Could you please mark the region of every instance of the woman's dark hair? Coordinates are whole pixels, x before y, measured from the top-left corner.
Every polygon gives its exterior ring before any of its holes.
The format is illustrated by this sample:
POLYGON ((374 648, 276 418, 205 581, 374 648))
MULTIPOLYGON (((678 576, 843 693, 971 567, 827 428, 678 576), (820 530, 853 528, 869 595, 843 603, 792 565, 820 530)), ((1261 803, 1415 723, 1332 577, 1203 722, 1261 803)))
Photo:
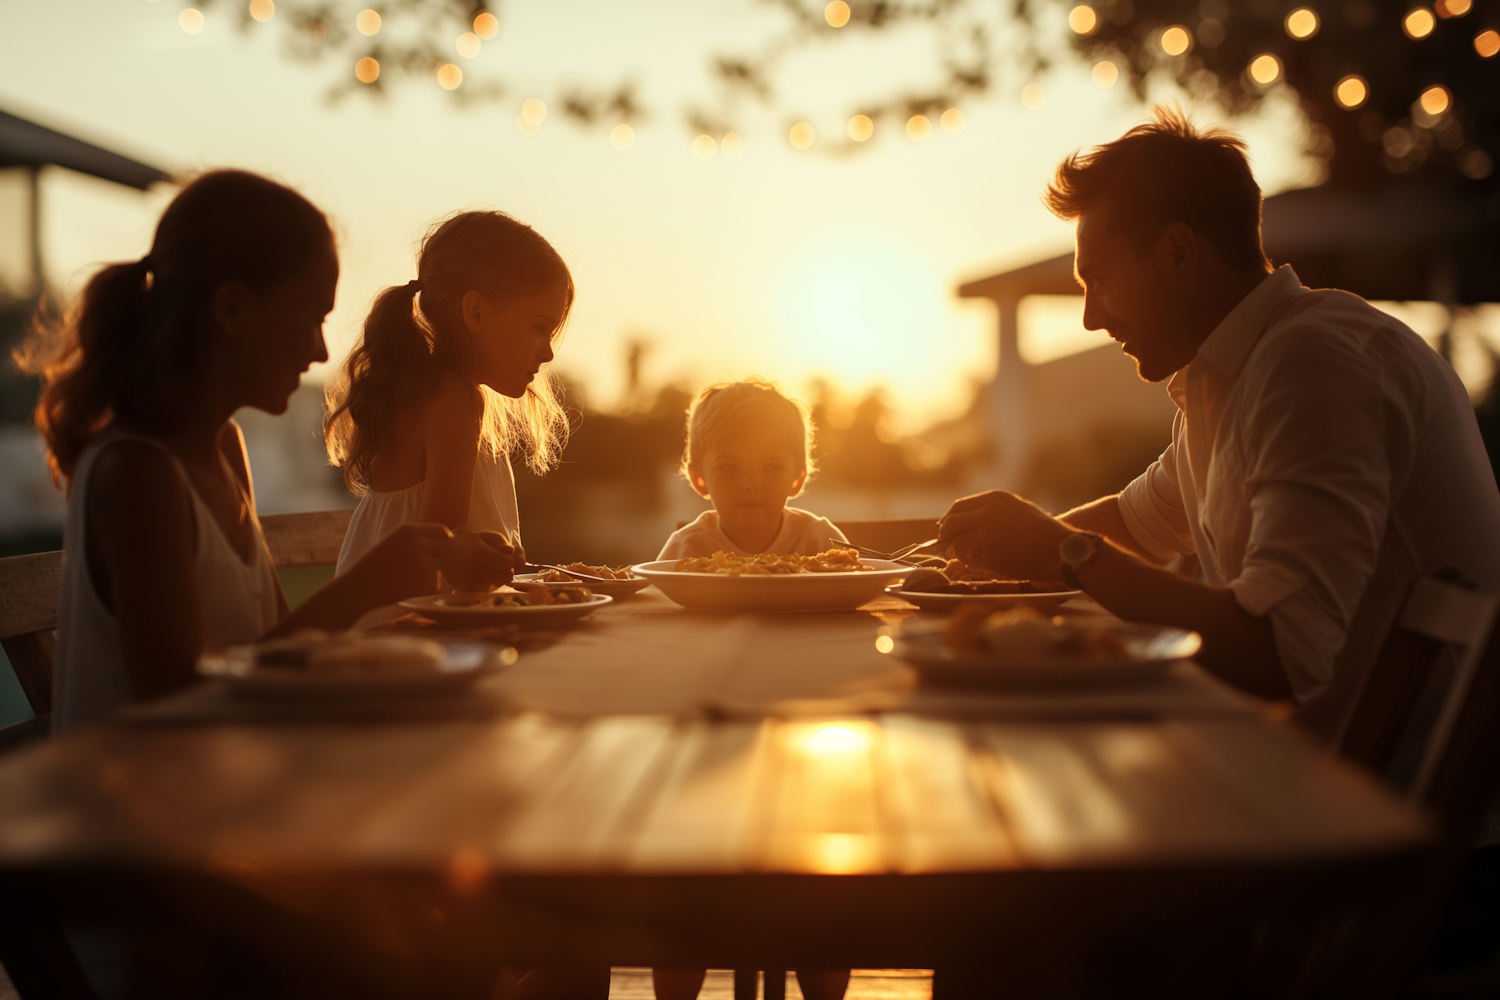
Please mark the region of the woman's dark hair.
MULTIPOLYGON (((360 339, 327 389, 326 443, 331 460, 342 467, 346 484, 358 495, 368 490, 373 462, 393 445, 414 404, 432 392, 445 375, 466 377, 460 341, 465 332, 461 303, 468 292, 477 290, 501 302, 561 284, 565 294, 564 324, 574 298, 574 285, 568 267, 553 247, 536 230, 499 211, 466 211, 448 217, 428 231, 418 253, 418 280, 384 289, 375 300, 360 339)), ((568 430, 559 388, 545 368, 520 399, 507 399, 484 386, 475 386, 483 406, 480 447, 493 455, 520 453, 534 471, 543 472, 555 464, 568 430)), ((553 334, 554 343, 562 334, 562 322, 553 334)))
POLYGON ((182 396, 204 374, 210 340, 207 323, 213 295, 226 281, 239 281, 258 294, 304 269, 322 253, 333 252, 332 232, 323 213, 292 189, 247 171, 223 170, 203 174, 183 188, 161 216, 149 253, 139 261, 106 266, 89 281, 78 301, 59 319, 48 320, 39 313, 26 342, 15 354, 16 365, 44 380, 34 419, 46 445, 54 483, 70 482, 80 453, 96 433, 116 418, 151 435, 170 433, 184 420, 182 396))
POLYGON ((1261 241, 1261 192, 1249 167, 1244 140, 1226 129, 1197 127, 1180 109, 1172 106, 1157 106, 1150 121, 1134 127, 1118 140, 1069 157, 1060 164, 1042 200, 1048 209, 1062 219, 1073 219, 1092 207, 1107 206, 1105 218, 1110 228, 1130 241, 1139 251, 1149 248, 1172 222, 1183 222, 1210 242, 1232 268, 1260 272, 1269 266, 1261 241))

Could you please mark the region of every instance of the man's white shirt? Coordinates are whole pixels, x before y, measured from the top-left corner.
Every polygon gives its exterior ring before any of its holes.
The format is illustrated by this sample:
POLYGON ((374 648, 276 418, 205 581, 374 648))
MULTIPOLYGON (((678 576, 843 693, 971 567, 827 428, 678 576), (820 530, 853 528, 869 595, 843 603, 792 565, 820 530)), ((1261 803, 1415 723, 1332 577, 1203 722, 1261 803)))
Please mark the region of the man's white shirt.
MULTIPOLYGON (((1118 497, 1125 523, 1141 548, 1161 560, 1196 552, 1208 583, 1228 585, 1249 614, 1270 617, 1282 666, 1299 702, 1312 700, 1327 688, 1367 590, 1401 591, 1411 578, 1451 567, 1482 586, 1500 585, 1500 497, 1464 386, 1447 363, 1408 327, 1348 292, 1303 288, 1290 266, 1282 266, 1247 295, 1207 338, 1193 361, 1171 378, 1167 389, 1178 407, 1171 446, 1118 497), (1388 579, 1382 588, 1368 587, 1377 574, 1388 579)), ((1346 715, 1359 684, 1345 686, 1337 715, 1346 715)))

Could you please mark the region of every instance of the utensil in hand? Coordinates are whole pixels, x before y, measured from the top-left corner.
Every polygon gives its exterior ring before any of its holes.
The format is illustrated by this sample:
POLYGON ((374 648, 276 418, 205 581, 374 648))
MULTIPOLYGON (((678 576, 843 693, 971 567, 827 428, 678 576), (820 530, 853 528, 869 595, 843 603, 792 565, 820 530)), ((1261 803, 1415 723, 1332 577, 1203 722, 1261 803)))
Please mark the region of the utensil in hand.
POLYGON ((935 538, 901 547, 889 553, 862 546, 854 546, 862 555, 871 558, 895 561, 902 561, 908 556, 919 550, 937 544, 939 539, 935 538))
POLYGON ((596 576, 571 570, 565 567, 551 564, 528 564, 522 568, 522 572, 529 573, 545 570, 554 570, 576 579, 587 581, 610 582, 614 579, 596 576))

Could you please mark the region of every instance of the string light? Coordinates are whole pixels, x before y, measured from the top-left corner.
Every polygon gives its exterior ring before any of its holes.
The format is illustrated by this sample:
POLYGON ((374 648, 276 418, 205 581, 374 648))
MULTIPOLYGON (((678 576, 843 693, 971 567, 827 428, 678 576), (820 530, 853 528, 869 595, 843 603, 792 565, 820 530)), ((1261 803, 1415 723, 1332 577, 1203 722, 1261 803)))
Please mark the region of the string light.
POLYGON ((524 102, 520 111, 520 116, 528 122, 539 127, 546 118, 547 110, 545 103, 537 98, 532 98, 524 102))
POLYGON ((854 142, 865 142, 873 135, 874 123, 870 117, 862 114, 857 114, 850 119, 847 125, 847 133, 854 142))
POLYGON ((1271 85, 1279 79, 1282 73, 1282 63, 1275 55, 1267 53, 1256 57, 1249 65, 1248 72, 1253 81, 1263 87, 1271 85))
POLYGON ((925 142, 932 134, 932 122, 924 115, 914 115, 907 120, 906 127, 906 133, 911 140, 918 142, 925 142))
POLYGON ((1030 110, 1039 110, 1045 106, 1047 98, 1045 89, 1040 83, 1032 83, 1023 88, 1021 98, 1023 105, 1030 110))
POLYGON ((1408 36, 1415 40, 1426 37, 1433 31, 1436 20, 1432 12, 1424 7, 1417 7, 1409 11, 1402 20, 1403 29, 1408 36))
POLYGON ((1305 40, 1314 36, 1320 27, 1318 15, 1312 10, 1304 7, 1294 10, 1288 14, 1285 20, 1285 29, 1288 35, 1299 40, 1305 40))
POLYGON ((1491 58, 1500 52, 1500 33, 1495 30, 1487 30, 1474 37, 1474 48, 1479 55, 1484 58, 1491 58))
POLYGON ((379 32, 382 22, 381 14, 371 9, 365 9, 357 15, 355 20, 357 31, 366 36, 374 36, 379 32))
POLYGON ((743 151, 744 143, 743 137, 736 133, 731 132, 725 134, 720 144, 726 158, 733 160, 739 158, 743 151))
POLYGON ((252 18, 258 22, 265 23, 273 19, 275 12, 275 5, 273 0, 249 0, 248 10, 252 18))
POLYGON ((707 162, 713 159, 717 151, 717 142, 711 135, 701 134, 694 138, 691 144, 691 151, 694 158, 701 162, 707 162))
POLYGON ((613 147, 617 150, 622 152, 631 149, 635 142, 635 133, 630 125, 622 123, 615 126, 610 133, 610 140, 613 147))
POLYGON ((461 85, 463 77, 462 70, 456 65, 452 63, 445 63, 437 70, 437 82, 446 90, 455 90, 461 85))
POLYGON ((1419 98, 1419 103, 1423 111, 1434 117, 1440 116, 1449 110, 1452 102, 1450 92, 1444 87, 1440 85, 1432 85, 1424 90, 1419 98))
POLYGON ((810 124, 805 122, 799 122, 792 126, 788 135, 789 141, 794 148, 801 150, 809 149, 816 141, 816 132, 810 124))
POLYGON ((1112 88, 1119 79, 1119 69, 1113 61, 1105 60, 1094 65, 1091 72, 1093 82, 1098 86, 1105 89, 1112 88))
POLYGON ((1176 57, 1184 54, 1190 49, 1192 38, 1186 27, 1175 25, 1163 30, 1158 43, 1166 55, 1176 57))
POLYGON ((499 29, 499 23, 497 18, 489 12, 481 12, 474 17, 472 24, 473 32, 480 38, 484 40, 494 39, 499 29))
POLYGON ((372 84, 379 78, 380 68, 377 60, 367 56, 358 60, 355 65, 355 75, 360 82, 366 84, 372 84))
POLYGON ((846 0, 833 0, 825 7, 824 14, 825 21, 834 28, 840 28, 847 24, 850 18, 851 10, 846 0))
POLYGON ((458 37, 455 44, 457 52, 464 58, 471 59, 477 56, 481 48, 481 42, 478 36, 471 32, 465 32, 458 37))
POLYGON ((178 20, 181 30, 190 35, 196 35, 202 31, 204 24, 204 15, 197 9, 189 7, 179 13, 178 20))
POLYGON ((963 112, 956 108, 950 108, 944 112, 940 118, 940 125, 946 134, 957 135, 964 131, 966 124, 966 118, 963 112))
POLYGON ((1086 36, 1094 33, 1099 24, 1099 18, 1093 7, 1085 4, 1076 5, 1069 13, 1068 18, 1069 27, 1077 34, 1086 36))
POLYGON ((1472 9, 1472 0, 1436 0, 1434 7, 1439 17, 1447 18, 1462 17, 1472 9))
POLYGON ((1344 77, 1338 81, 1334 89, 1335 98, 1340 106, 1348 110, 1353 110, 1363 105, 1369 96, 1369 90, 1367 82, 1360 76, 1351 74, 1344 77))

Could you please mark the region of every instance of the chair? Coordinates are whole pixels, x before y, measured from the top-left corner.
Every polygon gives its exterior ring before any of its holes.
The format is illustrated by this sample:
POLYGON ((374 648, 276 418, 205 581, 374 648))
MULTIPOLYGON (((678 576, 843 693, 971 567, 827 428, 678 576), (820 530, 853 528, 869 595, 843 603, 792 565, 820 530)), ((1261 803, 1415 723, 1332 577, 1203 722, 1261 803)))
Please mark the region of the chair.
POLYGON ((262 515, 260 522, 273 565, 279 570, 336 564, 353 513, 352 509, 335 510, 262 515))
POLYGON ((55 652, 54 630, 57 626, 63 559, 61 550, 0 559, 0 641, 35 714, 33 718, 0 729, 0 752, 42 739, 50 730, 55 652))

